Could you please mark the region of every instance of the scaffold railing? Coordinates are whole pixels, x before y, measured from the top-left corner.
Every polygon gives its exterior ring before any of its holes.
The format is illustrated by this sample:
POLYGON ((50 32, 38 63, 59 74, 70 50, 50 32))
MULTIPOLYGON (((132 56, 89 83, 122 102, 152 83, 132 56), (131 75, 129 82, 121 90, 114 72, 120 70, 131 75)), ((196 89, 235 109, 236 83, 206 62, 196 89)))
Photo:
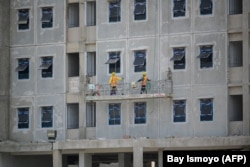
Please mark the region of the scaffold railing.
MULTIPOLYGON (((126 95, 141 94, 141 83, 139 82, 135 82, 127 83, 120 81, 117 86, 116 95, 126 95)), ((111 88, 109 84, 87 84, 87 88, 86 96, 110 96, 111 94, 111 88)), ((146 88, 147 92, 147 94, 161 94, 166 93, 167 86, 166 81, 167 80, 161 80, 157 81, 148 81, 146 88)), ((143 92, 144 94, 146 93, 144 92, 143 92)))

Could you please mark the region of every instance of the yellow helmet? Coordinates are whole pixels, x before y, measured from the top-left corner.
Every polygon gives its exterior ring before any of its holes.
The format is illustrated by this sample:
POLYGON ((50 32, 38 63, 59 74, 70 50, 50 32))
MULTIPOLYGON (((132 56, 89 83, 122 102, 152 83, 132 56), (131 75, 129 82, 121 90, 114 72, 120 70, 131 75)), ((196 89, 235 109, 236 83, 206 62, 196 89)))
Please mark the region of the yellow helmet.
POLYGON ((115 72, 112 72, 112 76, 116 75, 115 74, 115 72))
POLYGON ((145 72, 143 72, 143 76, 146 76, 147 73, 145 72))

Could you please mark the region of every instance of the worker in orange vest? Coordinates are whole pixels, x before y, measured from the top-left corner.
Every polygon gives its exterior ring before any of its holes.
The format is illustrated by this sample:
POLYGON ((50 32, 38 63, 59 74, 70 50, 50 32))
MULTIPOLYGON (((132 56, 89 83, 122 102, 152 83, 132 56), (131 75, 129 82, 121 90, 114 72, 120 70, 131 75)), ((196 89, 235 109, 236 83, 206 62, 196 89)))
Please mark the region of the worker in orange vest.
POLYGON ((109 83, 111 87, 110 95, 115 95, 116 94, 118 81, 122 80, 124 78, 121 78, 115 75, 117 74, 114 72, 112 72, 112 74, 110 78, 109 83))
POLYGON ((144 91, 147 95, 147 88, 146 90, 147 82, 152 80, 148 79, 147 74, 148 73, 144 72, 142 78, 137 81, 137 82, 141 82, 141 93, 140 91, 141 95, 144 91))

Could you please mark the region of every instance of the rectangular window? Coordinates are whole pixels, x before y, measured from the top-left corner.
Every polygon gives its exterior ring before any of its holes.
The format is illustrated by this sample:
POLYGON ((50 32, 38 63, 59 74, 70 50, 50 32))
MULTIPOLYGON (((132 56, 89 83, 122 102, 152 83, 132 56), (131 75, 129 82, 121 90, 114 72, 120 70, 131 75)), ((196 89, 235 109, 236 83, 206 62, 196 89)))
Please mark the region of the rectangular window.
POLYGON ((79 70, 80 72, 79 67, 79 53, 71 53, 69 54, 68 55, 68 77, 75 77, 79 76, 79 70))
POLYGON ((229 67, 241 67, 243 64, 243 46, 242 41, 232 41, 234 42, 229 42, 229 67))
POLYGON ((23 108, 19 108, 17 109, 18 113, 18 129, 25 129, 29 128, 29 108, 25 108, 27 107, 23 108))
POLYGON ((173 57, 169 60, 172 61, 174 62, 174 69, 185 69, 185 48, 173 48, 173 57))
POLYGON ((209 99, 200 99, 200 121, 212 121, 213 119, 213 99, 207 98, 209 99))
POLYGON ((173 12, 173 16, 176 17, 181 17, 185 16, 186 6, 185 0, 172 0, 174 1, 173 12))
POLYGON ((47 106, 45 107, 41 107, 41 127, 44 128, 48 128, 53 127, 53 107, 51 106, 47 106))
POLYGON ((134 67, 134 72, 142 72, 146 71, 146 51, 144 50, 140 50, 142 51, 136 51, 134 52, 134 56, 135 58, 133 63, 134 67))
POLYGON ((243 4, 242 0, 229 0, 229 15, 231 15, 242 14, 243 8, 243 4))
POLYGON ((29 79, 29 59, 27 58, 22 58, 18 59, 18 68, 17 66, 16 70, 18 73, 18 79, 21 80, 25 79, 29 79))
POLYGON ((200 58, 200 68, 209 68, 213 67, 213 48, 210 44, 209 46, 201 46, 200 49, 200 55, 196 57, 199 58, 200 58))
POLYGON ((53 11, 52 7, 45 7, 43 8, 42 9, 42 19, 41 17, 42 28, 49 28, 53 27, 53 11))
POLYGON ((186 122, 186 100, 174 100, 173 103, 174 107, 173 105, 173 121, 176 122, 186 122))
POLYGON ((96 76, 96 52, 87 52, 87 76, 96 76))
POLYGON ((121 104, 117 104, 119 103, 115 104, 109 104, 109 125, 120 125, 121 123, 121 104))
POLYGON ((86 17, 86 22, 87 26, 95 26, 96 24, 96 2, 87 2, 86 17))
POLYGON ((67 107, 67 128, 70 129, 78 129, 79 127, 79 104, 77 103, 73 104, 68 104, 67 107))
POLYGON ((96 103, 94 102, 88 102, 90 103, 86 103, 86 127, 96 127, 96 103))
POLYGON ((145 20, 146 18, 146 0, 135 0, 134 3, 134 20, 145 20))
POLYGON ((41 74, 42 78, 49 78, 53 77, 53 57, 42 57, 41 60, 42 58, 42 63, 39 68, 41 70, 41 74))
POLYGON ((135 102, 134 105, 134 123, 137 124, 145 124, 146 122, 146 102, 135 102))
POLYGON ((68 18, 69 16, 68 20, 68 24, 69 28, 74 27, 78 27, 79 25, 79 3, 71 3, 73 4, 69 4, 68 9, 68 18))
POLYGON ((212 14, 213 8, 213 4, 212 0, 200 0, 200 15, 208 15, 212 14))
POLYGON ((120 56, 120 52, 110 52, 109 54, 109 58, 105 64, 109 64, 109 73, 116 72, 116 73, 120 73, 121 71, 121 63, 120 56))
POLYGON ((29 29, 29 9, 19 9, 18 12, 18 30, 25 30, 29 29))
POLYGON ((243 121, 243 96, 241 95, 230 95, 229 98, 229 117, 230 121, 243 121))
POLYGON ((119 22, 121 19, 121 8, 120 4, 121 6, 120 0, 118 0, 114 2, 110 2, 109 5, 109 22, 119 22))

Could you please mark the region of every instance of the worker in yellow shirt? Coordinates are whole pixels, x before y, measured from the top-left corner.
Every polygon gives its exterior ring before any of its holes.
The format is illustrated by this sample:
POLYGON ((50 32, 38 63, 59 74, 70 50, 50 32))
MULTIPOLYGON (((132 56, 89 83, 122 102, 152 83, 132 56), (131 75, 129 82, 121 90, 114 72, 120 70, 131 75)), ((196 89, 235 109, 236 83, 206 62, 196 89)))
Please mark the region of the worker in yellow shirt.
POLYGON ((112 74, 109 80, 109 83, 111 88, 110 95, 115 95, 116 94, 118 81, 122 80, 123 78, 116 76, 116 73, 114 72, 112 72, 112 74))
POLYGON ((141 89, 140 93, 142 94, 144 91, 147 95, 147 89, 146 88, 148 81, 152 81, 149 79, 148 80, 147 74, 148 73, 144 72, 142 78, 141 78, 136 82, 141 82, 141 89))

